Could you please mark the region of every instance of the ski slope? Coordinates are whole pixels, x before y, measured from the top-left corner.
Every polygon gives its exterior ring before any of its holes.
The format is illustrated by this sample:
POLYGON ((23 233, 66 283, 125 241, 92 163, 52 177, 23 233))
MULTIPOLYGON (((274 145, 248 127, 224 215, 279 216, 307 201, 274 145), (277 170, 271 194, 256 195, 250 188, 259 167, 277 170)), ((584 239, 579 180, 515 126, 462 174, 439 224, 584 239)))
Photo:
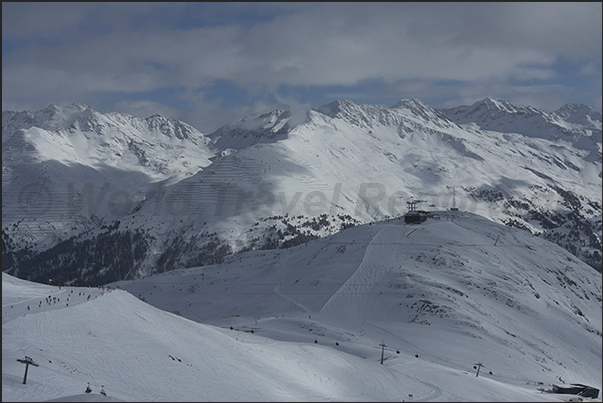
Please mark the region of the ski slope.
MULTIPOLYGON (((407 362, 379 364, 377 349, 372 359, 367 359, 326 346, 297 342, 276 341, 258 335, 233 331, 193 322, 150 306, 124 291, 114 290, 87 302, 63 308, 37 312, 26 311, 22 305, 44 296, 48 289, 22 285, 23 290, 31 299, 22 299, 3 326, 3 401, 328 401, 333 400, 356 401, 398 401, 409 394, 413 394, 413 401, 447 400, 454 401, 466 399, 458 383, 468 382, 474 389, 471 400, 483 401, 504 396, 503 401, 539 401, 545 396, 548 401, 563 401, 559 395, 541 395, 531 386, 497 381, 486 377, 475 378, 471 372, 451 370, 429 362, 419 365, 407 362), (22 385, 23 365, 17 362, 24 355, 34 356, 40 367, 30 367, 26 385, 22 385), (82 393, 88 381, 94 390, 90 396, 82 393), (98 393, 102 384, 108 394, 107 398, 98 393)), ((11 285, 12 291, 2 289, 9 298, 18 299, 17 287, 11 285)), ((13 280, 4 275, 3 284, 13 280)))
POLYGON ((445 212, 421 225, 405 225, 402 220, 390 220, 348 229, 335 235, 287 249, 249 252, 233 256, 222 264, 175 271, 103 287, 54 287, 20 280, 3 273, 3 400, 10 401, 427 401, 567 401, 574 396, 540 392, 553 384, 584 383, 601 389, 601 275, 554 244, 470 214, 445 212), (15 360, 30 355, 40 367, 30 367, 26 385, 22 384, 24 366, 15 360), (59 297, 61 304, 44 305, 47 296, 59 297), (89 381, 94 391, 89 396, 82 393, 89 381), (478 378, 473 366, 479 362, 484 363, 478 378), (102 384, 108 396, 98 394, 102 384))

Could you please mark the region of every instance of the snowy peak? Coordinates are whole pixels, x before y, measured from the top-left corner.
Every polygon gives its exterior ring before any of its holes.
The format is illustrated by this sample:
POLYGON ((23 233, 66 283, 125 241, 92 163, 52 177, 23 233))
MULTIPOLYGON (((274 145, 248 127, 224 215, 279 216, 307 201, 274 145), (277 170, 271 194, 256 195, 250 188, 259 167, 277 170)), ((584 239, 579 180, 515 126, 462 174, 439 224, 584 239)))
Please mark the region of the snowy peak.
MULTIPOLYGON (((164 140, 169 141, 169 139, 187 140, 197 144, 207 142, 205 136, 191 126, 181 121, 166 118, 160 115, 156 114, 146 118, 141 118, 121 113, 111 112, 103 114, 88 107, 75 115, 69 129, 72 132, 79 130, 89 132, 93 132, 99 135, 115 135, 115 132, 124 133, 135 131, 152 134, 159 141, 164 140)), ((69 123, 65 120, 65 124, 69 123)))
POLYGON ((70 114, 70 116, 65 116, 63 120, 55 130, 63 130, 69 124, 68 128, 72 133, 79 130, 87 132, 93 132, 100 136, 103 132, 110 124, 104 116, 90 108, 83 109, 84 110, 70 114))
POLYGON ((519 106, 503 100, 488 97, 469 106, 462 106, 446 109, 438 109, 441 113, 460 125, 473 124, 484 130, 489 130, 507 133, 516 133, 531 137, 543 138, 554 141, 561 140, 568 141, 577 147, 591 151, 597 151, 597 146, 593 142, 600 142, 601 132, 600 114, 587 107, 568 104, 556 112, 547 113, 530 106, 519 106))
POLYGON ((537 115, 544 115, 544 112, 538 110, 532 107, 518 106, 504 100, 488 97, 469 106, 461 106, 454 108, 439 110, 446 116, 460 124, 472 123, 483 124, 510 116, 530 117, 537 115))
POLYGON ((74 134, 83 132, 87 133, 87 137, 92 134, 99 136, 106 135, 114 136, 118 133, 126 134, 130 132, 150 132, 159 133, 168 138, 192 141, 196 144, 202 143, 205 136, 188 124, 175 120, 165 118, 159 115, 154 115, 147 118, 141 118, 122 113, 112 112, 102 113, 81 102, 76 102, 63 107, 51 104, 45 108, 35 112, 26 112, 3 111, 2 119, 3 129, 3 141, 20 130, 25 130, 35 127, 40 129, 74 134))
POLYGON ((180 121, 172 119, 168 119, 160 115, 155 114, 142 120, 144 128, 145 125, 150 131, 157 131, 169 138, 175 138, 181 140, 189 140, 196 144, 203 143, 201 142, 207 143, 209 140, 192 126, 180 121))
POLYGON ((569 123, 582 125, 589 129, 600 130, 602 129, 602 114, 598 112, 586 105, 582 104, 568 103, 552 113, 569 123))
POLYGON ((402 98, 395 104, 390 108, 394 109, 399 108, 405 107, 403 108, 414 109, 425 109, 430 108, 429 106, 423 103, 420 99, 414 98, 411 99, 407 98, 402 98))
POLYGON ((477 107, 485 106, 491 113, 503 112, 511 114, 537 114, 542 112, 530 106, 525 107, 523 106, 515 105, 509 102, 496 98, 488 97, 480 102, 476 103, 477 107))
POLYGON ((50 104, 45 108, 37 112, 41 115, 51 116, 55 116, 59 118, 63 118, 70 115, 75 114, 91 109, 88 105, 81 102, 75 102, 62 107, 54 104, 50 104))
POLYGON ((60 107, 54 104, 51 104, 41 110, 34 112, 25 111, 21 112, 11 111, 3 111, 2 118, 2 128, 3 142, 9 138, 19 130, 34 127, 50 131, 65 129, 71 125, 77 118, 83 112, 90 109, 87 105, 80 103, 74 103, 65 107, 60 107))
POLYGON ((277 109, 270 112, 256 116, 248 116, 234 122, 228 124, 220 128, 208 136, 211 141, 210 145, 220 152, 229 149, 239 150, 253 145, 259 143, 273 142, 286 137, 286 134, 290 128, 289 121, 291 117, 291 112, 280 109, 277 109))
POLYGON ((332 118, 340 118, 350 116, 362 111, 360 107, 351 101, 347 100, 336 100, 332 102, 324 105, 315 109, 318 112, 328 116, 332 118))
MULTIPOLYGON (((3 169, 14 174, 18 178, 26 160, 33 163, 28 169, 43 169, 50 179, 73 181, 79 174, 76 167, 81 171, 84 167, 98 173, 118 170, 104 180, 116 181, 110 177, 120 172, 126 175, 142 176, 148 178, 137 185, 146 186, 146 182, 173 178, 178 179, 194 174, 211 163, 209 158, 213 156, 207 146, 209 139, 188 124, 156 115, 146 118, 141 118, 117 112, 101 113, 82 103, 75 103, 62 107, 52 104, 37 112, 3 112, 3 169), (55 172, 41 167, 49 164, 54 167, 63 166, 60 170, 71 170, 72 174, 55 172)), ((9 175, 3 175, 3 181, 9 180, 9 175)), ((35 179, 36 175, 29 173, 28 177, 35 179)))
POLYGON ((397 113, 389 108, 383 105, 355 104, 354 102, 347 100, 337 100, 315 109, 315 111, 334 119, 341 119, 350 123, 361 126, 365 125, 371 127, 376 124, 387 125, 391 124, 391 117, 397 113))
POLYGON ((420 100, 416 98, 410 99, 402 99, 392 106, 391 109, 404 109, 410 111, 414 115, 423 119, 426 121, 436 121, 440 120, 445 122, 450 123, 448 118, 435 109, 427 105, 420 100))
POLYGON ((88 105, 78 102, 66 106, 62 107, 52 104, 37 112, 34 112, 35 118, 35 122, 40 124, 35 124, 33 125, 47 130, 58 130, 63 129, 72 124, 75 120, 84 118, 90 120, 94 113, 88 105))
MULTIPOLYGON (((41 110, 34 112, 17 112, 7 111, 3 112, 3 143, 20 131, 27 133, 37 133, 41 130, 52 133, 45 137, 67 137, 82 147, 94 153, 99 152, 98 148, 92 146, 91 141, 100 142, 103 147, 110 147, 110 143, 165 143, 174 146, 189 144, 205 147, 209 140, 201 133, 188 124, 156 115, 145 118, 141 118, 122 113, 113 112, 101 113, 80 102, 78 102, 62 107, 52 104, 41 110)), ((29 136, 31 141, 35 141, 34 136, 29 136)))
POLYGON ((386 106, 376 105, 366 105, 364 104, 358 105, 348 100, 337 100, 314 109, 315 111, 328 117, 334 120, 342 120, 354 126, 357 126, 367 130, 372 129, 377 124, 382 124, 383 120, 389 118, 386 106))
POLYGON ((417 99, 402 99, 391 108, 383 105, 356 104, 348 100, 338 100, 322 106, 314 110, 333 119, 340 119, 356 126, 371 130, 378 126, 386 126, 398 128, 407 126, 411 122, 414 127, 423 126, 429 126, 439 128, 437 129, 451 127, 451 122, 442 114, 417 99))

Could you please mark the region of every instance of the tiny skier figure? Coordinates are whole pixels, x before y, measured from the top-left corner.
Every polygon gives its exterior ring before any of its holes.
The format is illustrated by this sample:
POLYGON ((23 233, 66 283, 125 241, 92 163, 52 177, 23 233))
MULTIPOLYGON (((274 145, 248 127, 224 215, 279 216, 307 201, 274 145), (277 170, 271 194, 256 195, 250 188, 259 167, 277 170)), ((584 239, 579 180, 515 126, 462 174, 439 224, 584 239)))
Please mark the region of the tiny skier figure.
POLYGON ((101 393, 102 395, 106 396, 106 392, 104 390, 104 385, 101 385, 100 395, 101 393))
POLYGON ((92 389, 90 387, 89 381, 85 390, 85 394, 86 393, 88 394, 92 392, 92 389))

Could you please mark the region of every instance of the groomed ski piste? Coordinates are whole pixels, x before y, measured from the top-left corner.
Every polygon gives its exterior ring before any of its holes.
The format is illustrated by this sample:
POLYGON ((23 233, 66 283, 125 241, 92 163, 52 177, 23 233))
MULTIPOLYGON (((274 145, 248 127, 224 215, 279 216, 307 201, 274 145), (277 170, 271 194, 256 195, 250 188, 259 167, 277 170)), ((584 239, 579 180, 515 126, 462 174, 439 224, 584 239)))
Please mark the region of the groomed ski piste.
POLYGON ((546 393, 555 384, 581 383, 601 389, 601 275, 558 246, 520 230, 506 227, 469 213, 441 211, 417 226, 395 219, 350 228, 331 236, 286 249, 253 251, 231 256, 223 264, 170 271, 137 280, 98 286, 62 287, 33 283, 3 274, 2 384, 3 401, 571 401, 576 395, 546 393), (27 382, 23 385, 24 365, 16 360, 31 357, 39 366, 29 366, 27 382), (93 392, 83 393, 89 382, 93 392), (102 386, 108 395, 99 394, 102 386))

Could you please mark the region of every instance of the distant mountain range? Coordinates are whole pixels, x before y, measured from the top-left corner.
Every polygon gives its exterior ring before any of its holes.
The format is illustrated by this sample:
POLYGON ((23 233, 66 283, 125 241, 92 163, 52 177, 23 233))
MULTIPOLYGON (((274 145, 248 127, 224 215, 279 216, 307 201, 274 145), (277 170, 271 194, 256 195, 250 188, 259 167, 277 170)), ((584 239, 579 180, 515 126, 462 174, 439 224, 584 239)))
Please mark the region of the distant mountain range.
POLYGON ((3 272, 43 283, 51 278, 64 284, 95 284, 142 277, 153 273, 220 262, 233 253, 244 250, 287 248, 363 223, 387 219, 406 213, 408 201, 414 200, 422 210, 446 210, 452 206, 553 241, 593 267, 601 271, 602 115, 585 105, 569 104, 552 113, 489 98, 469 106, 437 110, 416 99, 404 99, 392 106, 358 104, 340 99, 310 111, 302 118, 282 109, 233 122, 207 135, 186 124, 156 115, 144 119, 121 113, 102 114, 79 102, 62 108, 53 105, 36 112, 3 111, 2 118, 2 250, 3 272))

